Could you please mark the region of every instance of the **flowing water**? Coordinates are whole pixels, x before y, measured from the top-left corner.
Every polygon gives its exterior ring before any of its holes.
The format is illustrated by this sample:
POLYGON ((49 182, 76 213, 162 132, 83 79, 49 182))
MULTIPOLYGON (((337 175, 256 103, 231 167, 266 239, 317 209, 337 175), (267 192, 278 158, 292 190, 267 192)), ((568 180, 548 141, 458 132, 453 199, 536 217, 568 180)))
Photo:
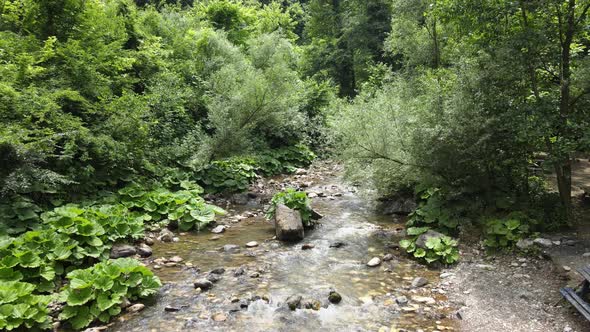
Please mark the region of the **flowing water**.
MULTIPOLYGON (((141 312, 122 316, 109 330, 125 332, 142 331, 395 331, 399 328, 428 331, 452 329, 453 321, 446 318, 452 310, 446 304, 444 295, 432 291, 430 286, 415 290, 410 287, 411 281, 418 276, 427 278, 431 285, 437 283, 439 272, 431 271, 408 259, 390 244, 397 242, 402 225, 393 221, 392 217, 380 216, 352 191, 344 187, 335 176, 320 181, 312 190, 326 188, 336 195, 313 199, 313 207, 324 216, 319 226, 307 232, 305 241, 295 244, 282 243, 273 239, 275 227, 261 215, 246 219, 230 227, 220 237, 208 232, 186 234, 177 242, 165 243, 156 241, 153 258, 179 256, 185 260, 175 267, 163 267, 154 271, 163 281, 164 285, 154 304, 148 306, 141 312), (222 267, 226 270, 209 291, 200 292, 192 286, 195 280, 206 276, 213 269, 222 267), (289 310, 284 301, 291 295, 302 295, 303 302, 313 301, 321 303, 319 310, 305 309, 289 310), (373 268, 365 266, 368 259, 392 252, 394 259, 373 268), (332 289, 343 295, 340 304, 330 304, 327 298, 332 289), (432 297, 437 302, 425 304, 413 301, 416 296, 432 297), (222 247, 227 244, 240 245, 237 252, 225 252, 222 247), (394 299, 403 295, 410 299, 408 304, 399 306, 394 299), (244 244, 256 240, 260 246, 247 249, 244 244), (301 250, 302 243, 313 244, 313 249, 301 250), (335 242, 344 243, 340 248, 331 247, 335 242), (235 270, 244 271, 241 275, 235 270)), ((232 214, 260 208, 262 206, 234 206, 232 214)))

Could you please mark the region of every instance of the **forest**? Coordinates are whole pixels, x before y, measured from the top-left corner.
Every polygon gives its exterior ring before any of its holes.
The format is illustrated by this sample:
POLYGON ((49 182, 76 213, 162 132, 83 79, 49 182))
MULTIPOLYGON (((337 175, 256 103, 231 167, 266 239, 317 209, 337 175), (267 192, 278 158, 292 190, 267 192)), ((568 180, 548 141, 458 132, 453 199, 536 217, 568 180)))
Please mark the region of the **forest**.
MULTIPOLYGON (((582 197, 590 197, 590 180, 579 197, 572 179, 580 162, 590 156, 590 0, 33 0, 0 0, 0 330, 30 331, 55 329, 78 330, 111 322, 126 311, 125 303, 156 297, 165 281, 142 260, 139 248, 161 230, 202 234, 233 213, 223 199, 247 192, 263 179, 305 176, 307 167, 324 163, 341 166, 343 179, 379 205, 411 201, 397 255, 425 266, 451 266, 461 260, 459 242, 466 233, 475 237, 485 251, 501 255, 522 249, 521 244, 548 233, 566 230, 589 218, 582 197), (139 257, 113 258, 113 251, 123 244, 137 244, 139 257), (427 233, 441 235, 420 246, 420 238, 427 233)), ((305 227, 312 227, 309 193, 302 187, 280 191, 271 201, 267 216, 271 220, 282 203, 300 212, 305 227)), ((329 214, 320 220, 319 232, 329 220, 329 214)))

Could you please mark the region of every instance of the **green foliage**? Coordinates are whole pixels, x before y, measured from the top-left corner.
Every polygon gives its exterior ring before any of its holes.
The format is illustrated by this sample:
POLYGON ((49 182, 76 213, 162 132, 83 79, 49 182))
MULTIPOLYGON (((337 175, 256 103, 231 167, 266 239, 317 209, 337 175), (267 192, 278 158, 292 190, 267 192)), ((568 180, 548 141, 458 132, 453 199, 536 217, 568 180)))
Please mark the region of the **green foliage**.
POLYGON ((38 228, 39 226, 39 213, 41 212, 41 208, 32 201, 32 200, 22 196, 15 196, 8 202, 0 202, 0 215, 3 220, 0 224, 0 235, 2 234, 17 235, 26 231, 38 228))
POLYGON ((428 237, 423 247, 416 246, 416 241, 421 234, 425 233, 430 229, 427 227, 411 227, 407 229, 407 234, 411 237, 400 241, 400 247, 417 259, 426 262, 427 264, 431 264, 435 262, 440 262, 444 264, 453 264, 459 260, 458 242, 447 235, 440 237, 428 237))
POLYGON ((49 316, 49 312, 47 307, 51 299, 50 296, 34 295, 35 286, 33 284, 15 281, 4 281, 0 280, 0 329, 7 331, 18 329, 25 329, 29 331, 50 329, 51 323, 49 316))
POLYGON ((187 231, 192 229, 201 230, 214 220, 216 215, 225 214, 224 210, 216 206, 205 203, 204 199, 199 196, 204 190, 194 183, 189 181, 181 181, 180 186, 186 189, 172 192, 163 188, 147 191, 141 186, 137 184, 133 184, 119 190, 119 195, 121 195, 121 204, 134 211, 138 211, 142 213, 142 217, 136 217, 135 220, 158 222, 164 219, 178 222, 178 226, 181 231, 187 231))
POLYGON ((233 191, 243 191, 247 189, 250 183, 254 181, 256 178, 255 168, 251 165, 251 161, 240 158, 232 158, 230 159, 214 161, 200 170, 195 176, 196 180, 203 185, 208 192, 233 191))
POLYGON ((448 199, 447 201, 439 188, 429 188, 419 193, 421 201, 417 209, 409 215, 407 226, 426 226, 442 230, 447 233, 451 233, 456 232, 459 225, 459 217, 458 215, 461 211, 455 206, 453 210, 448 207, 448 199))
POLYGON ((266 213, 266 218, 271 220, 275 216, 277 205, 282 204, 300 212, 302 221, 305 227, 310 227, 314 225, 312 218, 311 220, 312 213, 310 201, 305 192, 297 191, 292 188, 289 188, 274 195, 270 202, 270 206, 266 213))
POLYGON ((121 311, 120 305, 125 297, 130 300, 142 299, 156 294, 161 284, 160 280, 148 269, 138 261, 130 258, 122 258, 115 260, 108 260, 97 264, 87 269, 76 270, 68 273, 67 278, 69 282, 60 294, 60 299, 66 304, 58 318, 66 321, 75 329, 82 329, 96 320, 106 323, 113 316, 118 315, 121 311))
POLYGON ((509 248, 514 246, 519 240, 527 237, 531 231, 528 224, 517 219, 510 219, 490 219, 485 224, 485 233, 486 237, 484 241, 484 245, 489 248, 496 249, 509 248))

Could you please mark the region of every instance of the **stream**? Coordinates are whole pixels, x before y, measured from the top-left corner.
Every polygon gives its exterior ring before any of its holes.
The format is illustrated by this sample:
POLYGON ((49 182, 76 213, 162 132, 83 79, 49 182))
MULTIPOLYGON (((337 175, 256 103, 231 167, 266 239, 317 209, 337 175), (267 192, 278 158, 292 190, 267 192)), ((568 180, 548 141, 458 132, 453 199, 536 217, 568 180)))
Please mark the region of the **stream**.
POLYGON ((453 330, 454 321, 448 318, 454 310, 449 305, 443 291, 436 288, 440 272, 428 269, 407 258, 395 246, 402 234, 403 221, 377 214, 368 202, 356 194, 355 188, 346 186, 340 178, 340 171, 336 166, 324 165, 314 167, 304 175, 276 178, 270 181, 278 186, 298 185, 307 181, 305 191, 314 193, 312 201, 313 208, 324 216, 313 230, 306 230, 305 240, 299 243, 289 244, 274 240, 274 227, 261 213, 263 207, 257 200, 251 200, 245 205, 228 205, 229 214, 218 223, 231 225, 221 234, 213 234, 208 231, 181 234, 178 242, 155 242, 152 257, 144 261, 161 279, 164 285, 155 301, 140 312, 122 315, 108 330, 121 332, 144 331, 395 331, 402 328, 411 331, 430 331, 453 330), (215 268, 217 280, 210 290, 200 291, 193 286, 194 281, 208 276, 215 268), (293 295, 302 295, 302 308, 292 311, 285 305, 286 299, 293 295), (381 257, 389 252, 394 258, 376 267, 369 267, 365 264, 373 257, 381 257), (413 288, 411 284, 415 277, 424 277, 430 282, 425 287, 413 288), (343 297, 339 304, 329 303, 328 296, 332 289, 343 297), (177 264, 161 264, 163 259, 178 256, 184 260, 177 264), (244 244, 255 240, 259 245, 249 249, 244 244), (310 244, 313 248, 302 251, 302 244, 310 244), (227 251, 229 244, 240 247, 227 251))

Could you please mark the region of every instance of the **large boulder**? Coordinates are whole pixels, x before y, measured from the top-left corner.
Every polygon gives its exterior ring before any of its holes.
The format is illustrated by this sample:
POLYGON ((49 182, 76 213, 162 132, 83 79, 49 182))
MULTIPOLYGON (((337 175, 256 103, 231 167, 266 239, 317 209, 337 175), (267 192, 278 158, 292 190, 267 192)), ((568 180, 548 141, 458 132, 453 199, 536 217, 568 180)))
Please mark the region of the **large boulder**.
POLYGON ((433 230, 428 230, 428 231, 422 234, 417 238, 416 243, 416 247, 426 249, 426 243, 429 238, 439 238, 445 236, 444 234, 437 232, 433 230))
POLYGON ((278 240, 287 241, 298 241, 304 239, 304 230, 300 212, 289 208, 283 204, 279 204, 276 208, 275 217, 275 226, 276 236, 278 240))
POLYGON ((416 200, 412 197, 406 197, 398 196, 382 201, 379 205, 379 210, 381 210, 383 214, 390 215, 407 215, 415 211, 417 207, 416 200))
POLYGON ((137 253, 136 248, 130 245, 126 244, 114 244, 112 248, 110 254, 110 258, 114 259, 132 256, 136 254, 137 253))

